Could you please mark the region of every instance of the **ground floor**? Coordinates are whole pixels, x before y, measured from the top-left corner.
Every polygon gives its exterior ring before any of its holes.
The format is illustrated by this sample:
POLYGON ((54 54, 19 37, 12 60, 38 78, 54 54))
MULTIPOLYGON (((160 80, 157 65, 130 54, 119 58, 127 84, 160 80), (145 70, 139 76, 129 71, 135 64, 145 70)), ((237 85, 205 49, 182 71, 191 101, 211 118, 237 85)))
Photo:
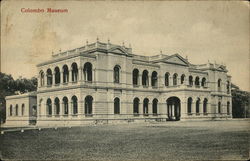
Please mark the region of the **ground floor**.
POLYGON ((97 160, 167 160, 245 160, 249 159, 249 144, 247 140, 249 140, 249 121, 233 120, 227 121, 191 121, 153 122, 155 123, 147 122, 135 124, 104 125, 94 126, 80 126, 68 128, 47 128, 27 130, 21 131, 20 129, 17 131, 6 132, 0 136, 1 143, 0 150, 0 158, 3 160, 18 160, 22 159, 33 160, 97 160))
MULTIPOLYGON (((209 92, 203 91, 184 91, 186 90, 168 92, 148 91, 130 91, 114 89, 110 90, 106 89, 77 88, 75 89, 45 92, 38 92, 36 100, 37 102, 35 113, 34 112, 28 117, 13 114, 13 109, 7 111, 7 124, 11 125, 20 124, 30 124, 40 126, 53 126, 57 125, 60 126, 71 125, 92 124, 96 122, 100 122, 129 121, 134 122, 143 120, 160 121, 174 121, 196 119, 203 120, 226 119, 232 118, 231 97, 221 96, 212 96, 209 92)), ((10 100, 8 103, 9 107, 16 106, 10 100)))

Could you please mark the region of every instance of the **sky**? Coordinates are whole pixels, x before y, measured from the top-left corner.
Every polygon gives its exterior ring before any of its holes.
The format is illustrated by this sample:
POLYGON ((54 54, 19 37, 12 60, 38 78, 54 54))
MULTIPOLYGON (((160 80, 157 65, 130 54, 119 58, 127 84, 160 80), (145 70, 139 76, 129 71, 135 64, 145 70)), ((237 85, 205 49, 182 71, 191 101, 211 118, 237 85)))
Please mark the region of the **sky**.
POLYGON ((36 65, 51 58, 52 50, 55 54, 61 49, 62 51, 76 48, 85 45, 87 40, 90 43, 95 42, 97 37, 102 42, 107 42, 109 38, 111 43, 120 45, 124 42, 127 47, 130 43, 133 49, 133 53, 141 55, 154 55, 162 53, 169 55, 177 53, 184 57, 188 57, 189 62, 193 64, 203 64, 208 62, 224 64, 229 71, 228 74, 232 76, 232 82, 244 90, 249 90, 249 59, 249 2, 223 1, 205 1, 148 1, 79 1, 1 1, 1 72, 11 74, 15 79, 20 76, 29 78, 33 76, 37 76, 37 70, 36 65), (49 8, 60 9, 67 9, 68 13, 25 13, 21 12, 21 8, 40 9, 45 9, 49 8))

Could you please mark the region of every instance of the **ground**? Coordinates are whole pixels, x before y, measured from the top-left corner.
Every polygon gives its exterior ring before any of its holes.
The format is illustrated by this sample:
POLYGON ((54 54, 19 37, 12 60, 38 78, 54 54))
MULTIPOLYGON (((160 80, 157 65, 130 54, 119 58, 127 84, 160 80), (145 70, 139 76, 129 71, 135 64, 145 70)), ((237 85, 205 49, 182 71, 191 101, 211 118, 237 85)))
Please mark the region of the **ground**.
POLYGON ((232 121, 199 121, 179 122, 149 123, 134 123, 114 125, 105 125, 89 126, 66 128, 51 129, 33 130, 28 130, 21 133, 20 131, 12 132, 6 132, 0 136, 0 155, 3 160, 8 159, 35 159, 44 160, 49 159, 56 160, 60 159, 83 160, 209 160, 245 160, 249 159, 249 147, 250 121, 243 121, 236 120, 232 121))

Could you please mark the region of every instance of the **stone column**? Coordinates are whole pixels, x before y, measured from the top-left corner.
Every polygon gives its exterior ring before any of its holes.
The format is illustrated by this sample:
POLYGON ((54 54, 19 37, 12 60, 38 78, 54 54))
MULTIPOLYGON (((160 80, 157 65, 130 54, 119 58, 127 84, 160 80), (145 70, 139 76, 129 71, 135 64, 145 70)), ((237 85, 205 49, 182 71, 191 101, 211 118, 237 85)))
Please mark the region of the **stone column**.
POLYGON ((81 65, 78 69, 79 79, 77 80, 82 81, 83 80, 82 76, 83 78, 83 73, 81 65))
POLYGON ((68 114, 70 117, 73 113, 73 103, 70 101, 68 105, 68 114))
POLYGON ((60 74, 60 84, 63 84, 63 71, 61 71, 60 74))
POLYGON ((52 77, 52 84, 55 85, 56 84, 55 73, 56 72, 53 72, 52 77))
POLYGON ((60 104, 60 117, 63 117, 64 113, 64 105, 63 100, 60 104))
POLYGON ((69 82, 72 82, 72 69, 70 69, 69 72, 69 82))
POLYGON ((47 84, 47 74, 45 74, 44 79, 44 85, 46 88, 47 84))
POLYGON ((78 117, 82 117, 83 115, 83 101, 78 101, 78 117))
POLYGON ((175 117, 175 106, 176 105, 172 104, 172 115, 174 119, 175 117))

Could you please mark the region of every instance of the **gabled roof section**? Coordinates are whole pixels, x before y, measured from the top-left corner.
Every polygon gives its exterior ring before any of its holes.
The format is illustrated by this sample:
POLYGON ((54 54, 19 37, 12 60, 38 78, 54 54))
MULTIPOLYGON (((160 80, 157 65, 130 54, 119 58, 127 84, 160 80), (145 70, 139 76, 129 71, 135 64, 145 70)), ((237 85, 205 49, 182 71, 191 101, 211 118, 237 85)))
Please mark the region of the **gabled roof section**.
POLYGON ((179 54, 176 54, 169 56, 159 60, 157 62, 159 61, 160 62, 174 64, 185 66, 189 66, 189 62, 181 56, 179 54))
POLYGON ((108 50, 109 53, 113 53, 121 55, 127 55, 125 56, 129 55, 128 51, 120 46, 115 46, 109 49, 108 50))

